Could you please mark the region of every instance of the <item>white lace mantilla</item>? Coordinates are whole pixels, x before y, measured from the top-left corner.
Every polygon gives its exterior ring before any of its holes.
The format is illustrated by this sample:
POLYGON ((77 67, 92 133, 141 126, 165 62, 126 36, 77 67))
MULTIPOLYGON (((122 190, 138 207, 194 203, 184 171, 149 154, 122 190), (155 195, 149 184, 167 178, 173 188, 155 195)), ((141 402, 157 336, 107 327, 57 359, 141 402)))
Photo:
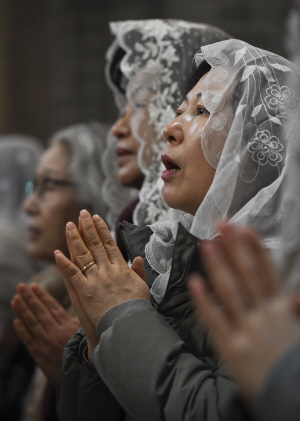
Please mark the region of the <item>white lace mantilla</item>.
MULTIPOLYGON (((282 232, 283 207, 281 198, 283 182, 286 172, 286 163, 289 156, 289 138, 295 130, 295 122, 299 113, 299 97, 295 95, 293 79, 298 71, 290 62, 279 56, 252 46, 240 40, 227 40, 202 47, 196 58, 198 65, 204 59, 213 67, 203 81, 202 97, 203 103, 211 115, 201 133, 201 143, 206 159, 217 170, 212 184, 194 217, 190 216, 190 232, 200 239, 210 239, 216 236, 215 221, 229 217, 231 222, 241 225, 249 225, 257 229, 262 236, 267 247, 276 247, 282 232)), ((153 268, 160 273, 153 288, 157 301, 161 301, 168 283, 168 276, 172 260, 171 246, 175 244, 168 230, 168 236, 162 235, 164 231, 163 226, 151 225, 153 235, 147 247, 147 259, 153 268)), ((180 212, 174 212, 167 226, 176 224, 180 218, 180 212)))
MULTIPOLYGON (((163 128, 175 117, 175 112, 181 101, 184 88, 194 69, 193 62, 193 56, 202 45, 229 38, 228 34, 221 30, 209 25, 177 20, 143 20, 135 21, 114 22, 110 24, 111 32, 116 37, 107 54, 106 79, 114 95, 116 104, 120 111, 128 100, 136 112, 132 126, 135 137, 141 142, 138 158, 139 165, 145 176, 144 182, 139 194, 139 203, 134 212, 134 223, 141 226, 168 219, 168 209, 163 200, 162 193, 163 184, 160 176, 163 169, 160 157, 166 143, 162 135, 163 128), (123 51, 124 55, 119 64, 119 70, 122 76, 119 86, 112 80, 111 73, 112 64, 120 47, 123 51), (120 84, 125 90, 125 94, 120 88, 120 84)), ((117 179, 117 167, 110 160, 114 151, 113 140, 110 134, 108 147, 109 151, 105 151, 103 164, 106 169, 107 178, 104 188, 104 193, 108 199, 110 209, 108 217, 111 225, 116 218, 116 212, 132 199, 136 195, 134 191, 118 186, 117 179)))

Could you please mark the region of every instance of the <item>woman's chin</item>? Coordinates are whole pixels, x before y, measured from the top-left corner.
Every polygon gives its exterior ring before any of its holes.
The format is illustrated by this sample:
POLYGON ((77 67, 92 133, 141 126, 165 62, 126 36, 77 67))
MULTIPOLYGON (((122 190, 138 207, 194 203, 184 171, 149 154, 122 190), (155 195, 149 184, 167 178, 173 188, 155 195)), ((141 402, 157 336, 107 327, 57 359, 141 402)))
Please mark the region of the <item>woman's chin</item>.
POLYGON ((172 191, 169 187, 165 187, 163 191, 163 198, 166 204, 171 208, 178 210, 180 210, 186 213, 193 215, 195 215, 196 212, 198 207, 193 204, 195 203, 189 203, 189 201, 185 199, 180 197, 176 191, 172 191))
POLYGON ((120 184, 127 187, 131 187, 139 189, 142 187, 143 182, 144 178, 144 174, 141 172, 139 168, 137 169, 132 170, 134 171, 119 170, 118 175, 118 180, 120 184))
POLYGON ((42 252, 43 251, 31 250, 33 251, 29 251, 29 253, 30 257, 36 260, 39 260, 44 261, 50 263, 55 262, 55 260, 52 256, 51 254, 42 252))
POLYGON ((182 208, 184 207, 184 206, 179 199, 180 199, 176 193, 177 192, 172 191, 172 189, 168 187, 164 187, 163 194, 163 198, 166 204, 171 208, 184 211, 186 210, 182 208))

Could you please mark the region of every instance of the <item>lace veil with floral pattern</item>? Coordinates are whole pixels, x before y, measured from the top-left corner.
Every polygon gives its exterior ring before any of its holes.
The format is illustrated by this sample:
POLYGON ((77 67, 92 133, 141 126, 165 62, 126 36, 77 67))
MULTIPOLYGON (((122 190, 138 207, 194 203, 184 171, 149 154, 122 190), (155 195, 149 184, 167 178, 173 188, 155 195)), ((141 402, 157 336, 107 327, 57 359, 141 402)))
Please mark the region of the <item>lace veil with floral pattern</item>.
MULTIPOLYGON (((287 289, 299 291, 300 283, 300 182, 300 115, 299 110, 296 110, 295 119, 297 123, 293 132, 290 137, 291 150, 289 162, 287 180, 287 185, 283 196, 284 204, 284 223, 283 225, 284 231, 282 247, 276 257, 280 262, 283 273, 283 278, 286 283, 287 289)), ((294 1, 294 6, 291 10, 288 16, 285 43, 291 60, 299 66, 300 64, 300 0, 294 1)), ((294 79, 290 80, 289 73, 287 76, 287 83, 294 84, 293 88, 296 92, 296 96, 300 99, 300 82, 294 79)))
POLYGON ((194 217, 179 211, 171 211, 169 223, 156 224, 152 225, 153 234, 146 248, 146 258, 150 264, 159 274, 152 287, 152 295, 160 302, 167 286, 172 259, 172 252, 178 221, 182 222, 192 234, 201 239, 210 239, 216 236, 215 222, 220 219, 227 218, 233 223, 252 226, 260 232, 267 247, 273 248, 277 246, 282 233, 282 224, 283 208, 281 197, 283 182, 286 172, 286 164, 289 154, 289 137, 295 127, 295 113, 299 111, 299 101, 292 87, 292 80, 297 74, 297 69, 287 60, 277 55, 252 46, 240 40, 225 40, 202 48, 195 58, 197 65, 204 59, 212 66, 203 83, 202 101, 211 115, 201 133, 201 142, 206 159, 216 170, 212 184, 194 217), (290 76, 287 83, 287 73, 290 76))
MULTIPOLYGON (((114 95, 116 104, 120 111, 128 100, 135 111, 132 127, 133 133, 141 144, 138 156, 139 165, 145 176, 142 188, 139 193, 139 202, 134 213, 134 223, 141 226, 168 218, 168 209, 162 198, 162 181, 160 177, 162 166, 160 158, 161 152, 165 145, 165 141, 162 135, 163 127, 175 117, 175 111, 181 100, 184 87, 195 67, 192 62, 194 55, 200 46, 210 43, 229 38, 228 34, 221 30, 210 25, 174 20, 140 20, 110 23, 110 27, 115 38, 107 54, 106 79, 114 95), (116 58, 120 51, 123 52, 118 61, 116 58)), ((117 166, 115 156, 115 149, 117 141, 110 132, 108 139, 107 148, 103 157, 103 165, 106 175, 106 180, 104 184, 104 196, 110 208, 108 218, 111 227, 114 223, 120 211, 138 195, 136 190, 123 187, 117 181, 117 166)))

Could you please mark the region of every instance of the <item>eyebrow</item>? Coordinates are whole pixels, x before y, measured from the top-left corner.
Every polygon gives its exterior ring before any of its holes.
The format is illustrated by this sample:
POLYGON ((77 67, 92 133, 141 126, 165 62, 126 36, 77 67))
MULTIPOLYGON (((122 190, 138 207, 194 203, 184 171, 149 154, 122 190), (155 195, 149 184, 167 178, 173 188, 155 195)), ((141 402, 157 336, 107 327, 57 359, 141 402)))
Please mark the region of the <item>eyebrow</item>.
POLYGON ((45 169, 44 169, 42 173, 36 174, 38 177, 47 177, 45 178, 50 177, 50 178, 53 177, 57 177, 61 176, 59 172, 59 171, 48 168, 47 168, 45 169))
MULTIPOLYGON (((202 96, 202 92, 198 92, 196 95, 196 98, 200 98, 202 96)), ((187 102, 188 98, 188 96, 185 96, 184 101, 185 102, 187 102)))

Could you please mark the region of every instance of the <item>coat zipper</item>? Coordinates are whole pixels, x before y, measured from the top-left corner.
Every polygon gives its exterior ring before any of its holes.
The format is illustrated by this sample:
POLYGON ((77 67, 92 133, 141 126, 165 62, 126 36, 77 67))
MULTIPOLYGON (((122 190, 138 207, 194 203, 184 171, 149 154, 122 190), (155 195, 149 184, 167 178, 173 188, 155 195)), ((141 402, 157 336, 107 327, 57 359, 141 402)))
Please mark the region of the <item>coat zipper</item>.
POLYGON ((128 238, 127 237, 125 227, 123 223, 119 223, 118 225, 118 229, 122 240, 126 251, 130 262, 131 265, 133 263, 134 257, 130 243, 128 238))

